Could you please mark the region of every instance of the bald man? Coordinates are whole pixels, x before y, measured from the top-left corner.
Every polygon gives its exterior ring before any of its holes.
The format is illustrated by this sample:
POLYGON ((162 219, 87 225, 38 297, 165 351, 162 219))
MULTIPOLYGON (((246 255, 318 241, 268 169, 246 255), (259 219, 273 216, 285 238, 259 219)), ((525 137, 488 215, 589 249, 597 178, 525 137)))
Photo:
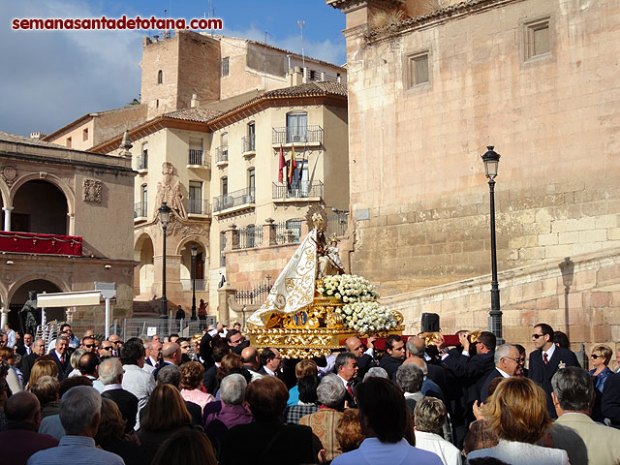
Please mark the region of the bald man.
POLYGON ((182 356, 180 345, 175 342, 167 342, 163 344, 161 355, 162 354, 163 361, 160 365, 153 373, 155 380, 157 380, 157 376, 161 368, 168 365, 174 365, 178 366, 181 362, 182 356))
POLYGON ((8 424, 7 430, 0 432, 0 465, 26 465, 28 460, 35 452, 57 446, 59 442, 51 436, 37 433, 41 419, 40 403, 35 395, 26 391, 15 394, 8 399, 4 409, 8 424))
POLYGON ((346 339, 345 344, 347 350, 357 358, 357 366, 358 368, 357 379, 361 380, 368 371, 371 368, 378 365, 374 357, 374 346, 373 344, 376 339, 375 337, 368 337, 367 342, 368 348, 366 348, 358 337, 353 336, 346 339))

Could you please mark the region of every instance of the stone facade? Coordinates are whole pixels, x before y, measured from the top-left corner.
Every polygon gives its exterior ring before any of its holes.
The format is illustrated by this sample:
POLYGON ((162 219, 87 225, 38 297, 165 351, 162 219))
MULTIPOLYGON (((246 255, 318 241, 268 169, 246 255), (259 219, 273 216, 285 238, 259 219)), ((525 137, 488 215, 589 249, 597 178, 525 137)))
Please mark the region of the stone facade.
MULTIPOLYGON (((92 290, 95 282, 116 282, 117 296, 113 309, 115 318, 122 318, 131 311, 133 270, 131 239, 133 227, 130 215, 131 211, 134 174, 127 159, 60 148, 54 145, 0 132, 0 197, 3 211, 2 226, 5 236, 16 242, 22 240, 27 248, 12 247, 9 241, 1 251, 0 280, 0 303, 4 317, 16 327, 20 327, 17 311, 22 308, 29 290, 40 292, 60 292, 92 290), (28 243, 51 241, 68 241, 67 236, 80 236, 82 247, 81 255, 63 255, 59 253, 30 251, 28 243), (53 236, 37 236, 37 234, 52 234, 53 236)), ((84 320, 97 330, 103 332, 103 306, 51 311, 49 318, 84 320)))
MULTIPOLYGON (((457 282, 489 273, 489 192, 480 156, 490 144, 502 155, 496 189, 498 254, 499 270, 547 265, 553 270, 566 256, 578 263, 584 254, 599 253, 612 257, 620 244, 620 172, 618 134, 620 118, 616 67, 620 34, 620 10, 613 2, 476 0, 461 2, 440 2, 428 12, 407 11, 415 2, 330 0, 326 2, 345 11, 347 18, 351 213, 356 227, 352 270, 380 283, 385 296, 457 282), (389 7, 407 12, 411 17, 380 30, 369 27, 376 16, 389 7)), ((475 322, 469 309, 451 316, 446 328, 487 326, 483 310, 475 322)), ((572 330, 576 341, 609 341, 613 336, 572 330)), ((418 309, 406 313, 410 329, 418 325, 418 309)), ((589 315, 591 306, 585 299, 573 311, 589 315)), ((526 323, 547 318, 547 313, 539 312, 526 323)), ((507 319, 506 334, 515 335, 510 327, 515 321, 507 319)), ((523 329, 521 341, 531 329, 523 329)), ((611 306, 616 315, 620 310, 615 304, 611 306)))

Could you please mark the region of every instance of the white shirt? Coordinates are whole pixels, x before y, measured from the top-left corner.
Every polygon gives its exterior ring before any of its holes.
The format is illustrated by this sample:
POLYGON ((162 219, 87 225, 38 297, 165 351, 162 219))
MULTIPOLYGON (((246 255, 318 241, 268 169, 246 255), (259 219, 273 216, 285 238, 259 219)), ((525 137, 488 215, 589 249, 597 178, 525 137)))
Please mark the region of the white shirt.
POLYGON ((503 378, 510 378, 511 376, 507 373, 502 370, 496 366, 496 370, 501 374, 503 378))
POLYGON ((546 353, 549 361, 552 357, 555 350, 556 346, 553 342, 550 347, 547 351, 543 351, 543 355, 542 356, 544 362, 544 354, 546 353))
POLYGON ((496 458, 512 465, 569 465, 569 459, 566 451, 558 449, 544 447, 531 444, 504 440, 500 440, 497 446, 490 448, 480 449, 470 452, 467 457, 468 461, 473 458, 486 457, 496 458))
POLYGON ((437 454, 442 461, 444 465, 462 465, 462 460, 460 450, 442 437, 434 433, 418 431, 416 429, 415 433, 416 443, 416 447, 437 454))
POLYGON ((155 381, 152 375, 148 373, 136 365, 123 365, 124 372, 125 371, 122 382, 122 388, 134 394, 138 399, 138 410, 135 429, 139 430, 139 421, 140 411, 147 403, 150 395, 155 387, 155 381))

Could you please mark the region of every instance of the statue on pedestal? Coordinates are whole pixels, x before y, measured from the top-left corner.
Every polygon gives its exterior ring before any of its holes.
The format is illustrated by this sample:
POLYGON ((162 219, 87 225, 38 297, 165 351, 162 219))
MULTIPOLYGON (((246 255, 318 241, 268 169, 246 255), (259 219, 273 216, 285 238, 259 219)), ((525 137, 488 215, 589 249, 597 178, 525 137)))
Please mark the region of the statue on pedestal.
POLYGON ((36 291, 28 291, 28 300, 24 304, 22 308, 19 312, 21 314, 25 313, 25 316, 20 320, 22 323, 22 328, 23 334, 28 333, 35 335, 37 328, 37 323, 36 318, 34 314, 37 308, 36 291))

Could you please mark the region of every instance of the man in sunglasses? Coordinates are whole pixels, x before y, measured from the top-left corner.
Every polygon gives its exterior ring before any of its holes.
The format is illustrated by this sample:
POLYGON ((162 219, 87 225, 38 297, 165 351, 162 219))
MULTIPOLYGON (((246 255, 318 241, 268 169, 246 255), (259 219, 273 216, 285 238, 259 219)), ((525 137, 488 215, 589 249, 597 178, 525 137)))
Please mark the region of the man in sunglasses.
POLYGON ((532 335, 532 341, 536 349, 530 353, 528 377, 541 386, 547 395, 547 405, 549 413, 553 419, 557 417, 551 396, 552 389, 551 379, 558 370, 570 366, 580 366, 574 353, 568 349, 556 346, 554 343, 554 330, 550 325, 543 323, 535 325, 532 335))
POLYGON ((96 354, 97 353, 98 345, 97 340, 92 336, 84 336, 82 339, 80 348, 84 349, 87 352, 96 354))

